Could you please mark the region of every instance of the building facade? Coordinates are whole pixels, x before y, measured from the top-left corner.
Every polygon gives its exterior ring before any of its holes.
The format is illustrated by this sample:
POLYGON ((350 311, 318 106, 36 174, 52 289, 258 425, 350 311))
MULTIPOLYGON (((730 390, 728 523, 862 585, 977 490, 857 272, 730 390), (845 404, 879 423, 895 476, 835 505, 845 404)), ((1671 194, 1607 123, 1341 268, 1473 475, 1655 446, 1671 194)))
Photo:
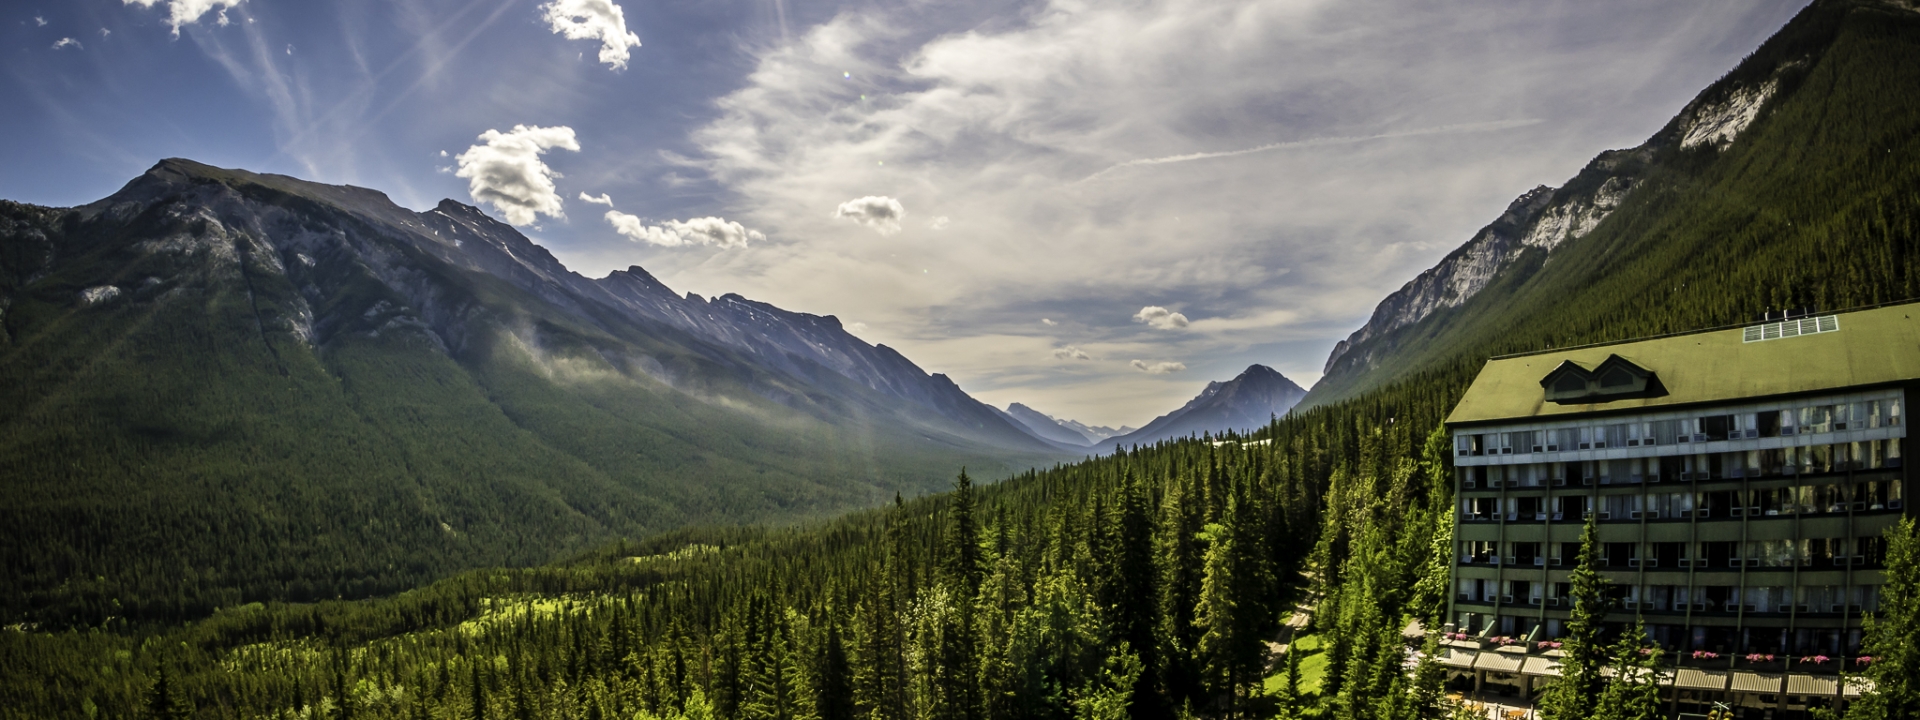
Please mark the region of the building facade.
POLYGON ((1907 404, 1920 386, 1920 305, 1910 304, 1627 342, 1505 357, 1489 361, 1448 419, 1454 445, 1458 505, 1451 619, 1456 632, 1540 641, 1558 637, 1568 613, 1568 573, 1576 563, 1585 519, 1595 517, 1603 573, 1615 601, 1606 621, 1616 629, 1642 619, 1653 639, 1698 666, 1749 658, 1773 671, 1831 673, 1858 656, 1862 614, 1875 611, 1884 574, 1882 532, 1912 508, 1907 404))

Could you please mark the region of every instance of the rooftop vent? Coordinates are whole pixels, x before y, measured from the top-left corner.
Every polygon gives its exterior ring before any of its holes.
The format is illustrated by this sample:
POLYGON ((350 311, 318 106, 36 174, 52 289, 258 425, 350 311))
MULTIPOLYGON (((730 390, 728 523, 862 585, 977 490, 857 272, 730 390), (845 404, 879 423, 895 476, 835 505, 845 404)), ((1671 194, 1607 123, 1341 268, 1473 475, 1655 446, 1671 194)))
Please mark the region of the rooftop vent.
POLYGON ((1807 317, 1747 327, 1743 329, 1743 342, 1749 343, 1839 331, 1839 324, 1836 314, 1816 317, 1807 317))

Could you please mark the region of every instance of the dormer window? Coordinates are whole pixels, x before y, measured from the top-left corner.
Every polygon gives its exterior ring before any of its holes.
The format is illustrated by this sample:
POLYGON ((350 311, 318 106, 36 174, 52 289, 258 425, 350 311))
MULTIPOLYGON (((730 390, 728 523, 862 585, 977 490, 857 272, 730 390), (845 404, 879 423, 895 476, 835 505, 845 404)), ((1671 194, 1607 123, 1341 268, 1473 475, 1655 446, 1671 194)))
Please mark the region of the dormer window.
POLYGON ((1656 397, 1663 396, 1666 392, 1654 373, 1616 355, 1612 355, 1591 369, 1571 361, 1565 361, 1540 380, 1548 401, 1563 404, 1599 404, 1622 399, 1656 397))
POLYGON ((1601 379, 1601 387, 1605 389, 1625 387, 1634 384, 1636 378, 1632 373, 1620 368, 1613 368, 1601 379))
POLYGON ((1557 393, 1564 393, 1576 395, 1582 395, 1586 394, 1588 382, 1583 374, 1567 373, 1554 383, 1553 388, 1557 393))

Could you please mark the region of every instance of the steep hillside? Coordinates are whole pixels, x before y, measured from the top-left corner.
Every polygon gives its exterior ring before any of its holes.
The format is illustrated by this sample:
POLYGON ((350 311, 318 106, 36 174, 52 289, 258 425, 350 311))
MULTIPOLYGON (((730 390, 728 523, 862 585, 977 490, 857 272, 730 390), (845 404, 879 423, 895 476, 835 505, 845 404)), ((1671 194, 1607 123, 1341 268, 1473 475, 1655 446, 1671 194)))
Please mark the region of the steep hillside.
POLYGON ((1903 3, 1821 1, 1810 6, 1732 71, 1697 96, 1654 136, 1637 148, 1603 153, 1561 188, 1537 188, 1524 194, 1473 239, 1380 303, 1371 320, 1334 350, 1306 406, 1350 398, 1409 374, 1455 367, 1469 371, 1488 355, 1742 322, 1766 310, 1807 305, 1835 308, 1920 296, 1915 235, 1920 209, 1920 99, 1892 89, 1920 87, 1920 13, 1903 3))
POLYGON ((105 200, 71 210, 0 204, 0 547, 6 548, 0 604, 6 617, 94 623, 109 616, 188 617, 251 600, 358 596, 399 590, 465 567, 540 563, 592 543, 700 522, 753 522, 815 516, 936 489, 962 464, 991 477, 1062 456, 939 376, 925 374, 897 353, 852 339, 833 318, 791 313, 740 298, 678 298, 636 269, 596 282, 570 272, 519 233, 458 202, 414 214, 375 192, 167 160, 105 200))
POLYGON ((1095 447, 1102 452, 1128 446, 1149 444, 1163 440, 1225 431, 1248 432, 1267 426, 1275 418, 1285 414, 1306 395, 1306 391, 1280 373, 1266 366, 1254 364, 1228 382, 1210 382, 1202 392, 1181 408, 1159 417, 1136 431, 1107 438, 1095 447))

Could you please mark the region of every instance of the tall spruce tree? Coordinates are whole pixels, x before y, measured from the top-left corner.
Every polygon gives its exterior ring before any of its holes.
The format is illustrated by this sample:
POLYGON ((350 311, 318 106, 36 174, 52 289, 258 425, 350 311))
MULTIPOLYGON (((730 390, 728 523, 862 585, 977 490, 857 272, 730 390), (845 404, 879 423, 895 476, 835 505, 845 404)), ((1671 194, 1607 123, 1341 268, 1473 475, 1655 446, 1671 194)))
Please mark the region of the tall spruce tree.
POLYGON ((1616 641, 1610 650, 1612 675, 1596 705, 1594 720, 1658 720, 1662 717, 1659 680, 1661 649, 1658 645, 1648 642, 1643 620, 1636 620, 1635 626, 1616 641))
POLYGON ((1595 516, 1589 513, 1583 531, 1579 557, 1569 577, 1572 606, 1562 639, 1561 677, 1552 683, 1542 695, 1539 710, 1544 720, 1585 720, 1595 712, 1606 685, 1601 669, 1607 661, 1607 650, 1601 640, 1601 624, 1608 609, 1607 582, 1597 569, 1599 560, 1595 516))
POLYGON ((1130 715, 1137 720, 1151 720, 1164 717, 1167 711, 1160 689, 1160 660, 1158 630, 1159 573, 1154 560, 1154 523, 1149 498, 1130 468, 1125 471, 1117 510, 1112 585, 1117 589, 1110 610, 1115 635, 1127 643, 1136 655, 1141 670, 1133 674, 1135 684, 1130 690, 1130 715))
POLYGON ((1202 631, 1198 641, 1197 654, 1203 667, 1206 691, 1222 704, 1227 716, 1234 716, 1239 710, 1239 665, 1236 652, 1241 639, 1236 635, 1241 626, 1236 621, 1237 605, 1234 593, 1234 539, 1230 527, 1217 523, 1207 524, 1201 535, 1207 545, 1201 591, 1193 622, 1202 631))
POLYGON ((193 709, 181 696, 174 684, 167 666, 163 664, 159 667, 154 683, 150 686, 144 705, 143 720, 185 720, 193 715, 193 709))
POLYGON ((855 712, 852 671, 838 619, 830 613, 822 643, 821 654, 816 675, 816 690, 819 720, 854 720, 855 712))
POLYGON ((1863 652, 1874 659, 1859 676, 1871 685, 1845 710, 1845 720, 1886 720, 1920 718, 1920 536, 1916 536, 1916 524, 1911 518, 1904 518, 1884 533, 1886 547, 1885 584, 1881 586, 1879 609, 1865 618, 1863 652))

